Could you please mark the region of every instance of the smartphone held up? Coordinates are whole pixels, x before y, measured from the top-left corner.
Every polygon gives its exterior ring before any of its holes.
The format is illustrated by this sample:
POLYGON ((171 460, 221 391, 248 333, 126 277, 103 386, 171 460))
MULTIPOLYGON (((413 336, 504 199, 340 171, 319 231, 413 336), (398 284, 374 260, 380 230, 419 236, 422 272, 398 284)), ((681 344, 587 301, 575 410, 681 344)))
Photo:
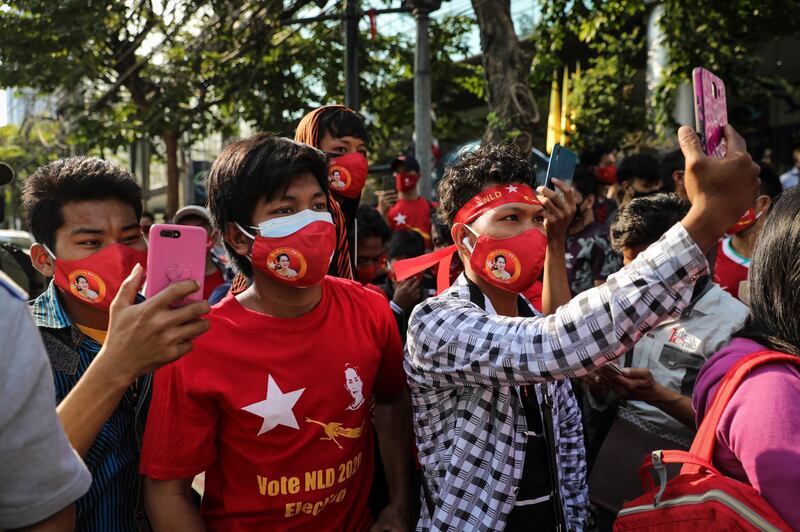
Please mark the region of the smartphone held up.
POLYGON ((571 185, 574 175, 577 159, 576 154, 570 150, 556 143, 552 150, 546 175, 544 185, 546 187, 555 190, 552 180, 554 178, 558 179, 568 186, 571 185))
POLYGON ((148 245, 148 255, 145 297, 149 299, 172 284, 187 280, 195 280, 199 286, 199 290, 190 294, 173 305, 175 308, 203 300, 203 286, 205 274, 207 231, 201 227, 166 224, 156 224, 151 227, 148 245))
POLYGON ((723 129, 728 123, 725 86, 722 80, 704 68, 694 68, 693 73, 694 101, 696 130, 700 138, 703 149, 707 155, 715 157, 724 157, 727 151, 723 129))

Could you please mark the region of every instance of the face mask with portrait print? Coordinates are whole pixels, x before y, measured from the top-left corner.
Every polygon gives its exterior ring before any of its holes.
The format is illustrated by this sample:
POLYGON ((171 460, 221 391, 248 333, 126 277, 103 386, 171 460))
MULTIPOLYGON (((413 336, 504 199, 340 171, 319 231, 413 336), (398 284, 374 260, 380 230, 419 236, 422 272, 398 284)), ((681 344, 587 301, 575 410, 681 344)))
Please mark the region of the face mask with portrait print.
POLYGON ((123 283, 138 262, 146 270, 147 256, 147 251, 138 250, 126 245, 116 243, 107 246, 87 257, 70 261, 57 258, 53 252, 45 245, 45 249, 54 260, 55 268, 54 284, 71 297, 84 304, 107 310, 123 283))
POLYGON ((236 223, 240 231, 254 241, 250 256, 253 268, 284 284, 301 288, 306 288, 318 285, 327 273, 335 250, 336 236, 335 228, 330 213, 305 210, 292 215, 264 221, 257 227, 259 235, 253 235, 236 223))
POLYGON ((354 199, 360 197, 365 184, 368 172, 368 162, 366 158, 362 153, 356 152, 351 152, 338 156, 335 154, 328 154, 331 159, 328 172, 328 176, 329 188, 334 192, 346 198, 354 199))
POLYGON ((547 244, 547 237, 539 230, 534 228, 514 236, 500 239, 479 235, 466 223, 464 227, 478 237, 474 245, 470 245, 468 238, 463 241, 471 253, 469 261, 473 271, 490 284, 508 292, 521 293, 531 288, 538 278, 544 266, 547 244))

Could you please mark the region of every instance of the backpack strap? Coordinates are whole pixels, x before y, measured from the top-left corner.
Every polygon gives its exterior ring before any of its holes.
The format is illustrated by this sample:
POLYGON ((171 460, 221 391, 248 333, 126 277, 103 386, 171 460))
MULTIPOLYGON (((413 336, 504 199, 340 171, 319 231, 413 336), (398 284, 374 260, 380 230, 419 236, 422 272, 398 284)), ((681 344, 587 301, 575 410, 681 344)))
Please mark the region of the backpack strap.
MULTIPOLYGON (((712 461, 717 429, 722 416, 730 400, 742 382, 753 369, 765 364, 779 362, 794 364, 800 368, 800 357, 769 350, 765 350, 748 355, 740 360, 728 370, 720 384, 710 407, 707 411, 691 447, 689 453, 709 463, 712 461)), ((682 468, 682 473, 697 472, 697 466, 687 465, 682 468)))

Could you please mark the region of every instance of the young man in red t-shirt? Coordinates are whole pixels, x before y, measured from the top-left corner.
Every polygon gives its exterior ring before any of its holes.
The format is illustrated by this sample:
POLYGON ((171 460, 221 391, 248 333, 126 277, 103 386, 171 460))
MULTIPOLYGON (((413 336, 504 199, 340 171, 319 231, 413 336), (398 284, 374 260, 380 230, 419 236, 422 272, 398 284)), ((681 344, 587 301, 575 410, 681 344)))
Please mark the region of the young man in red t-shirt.
POLYGON ((156 530, 215 530, 228 532, 258 530, 367 530, 373 523, 367 504, 374 461, 373 428, 374 423, 389 484, 390 502, 377 518, 378 530, 404 530, 408 524, 407 482, 409 473, 410 412, 399 335, 385 298, 353 281, 326 276, 336 239, 327 201, 328 171, 326 157, 313 147, 261 134, 229 145, 213 164, 209 180, 209 203, 216 226, 222 229, 226 248, 238 268, 255 281, 239 294, 229 294, 209 313, 210 331, 195 342, 193 356, 157 372, 143 447, 140 472, 146 476, 146 498, 150 520, 156 530), (205 470, 205 491, 200 512, 193 507, 188 490, 193 477, 205 470), (370 399, 375 401, 373 422, 370 399))
POLYGON ((414 230, 420 233, 425 241, 426 249, 432 249, 431 230, 431 204, 426 198, 421 197, 417 189, 417 183, 419 179, 419 163, 411 156, 400 156, 392 162, 391 169, 395 178, 397 195, 387 194, 380 196, 378 208, 387 220, 392 231, 414 230))

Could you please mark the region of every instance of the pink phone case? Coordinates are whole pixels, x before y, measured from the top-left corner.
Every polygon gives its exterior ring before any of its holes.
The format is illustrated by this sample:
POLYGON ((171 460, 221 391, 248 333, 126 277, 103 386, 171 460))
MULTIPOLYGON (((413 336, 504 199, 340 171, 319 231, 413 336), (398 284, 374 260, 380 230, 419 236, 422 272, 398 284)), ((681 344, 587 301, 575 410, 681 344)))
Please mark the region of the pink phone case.
POLYGON ((166 224, 156 224, 151 227, 149 235, 147 272, 145 297, 150 298, 175 282, 192 279, 198 282, 200 289, 172 305, 176 307, 203 300, 203 288, 205 272, 206 244, 208 236, 206 230, 200 227, 166 224))
POLYGON ((724 82, 705 68, 694 68, 693 73, 693 83, 694 87, 696 130, 700 136, 704 151, 707 155, 717 157, 724 157, 726 153, 726 147, 724 139, 723 128, 728 123, 726 98, 724 82))

